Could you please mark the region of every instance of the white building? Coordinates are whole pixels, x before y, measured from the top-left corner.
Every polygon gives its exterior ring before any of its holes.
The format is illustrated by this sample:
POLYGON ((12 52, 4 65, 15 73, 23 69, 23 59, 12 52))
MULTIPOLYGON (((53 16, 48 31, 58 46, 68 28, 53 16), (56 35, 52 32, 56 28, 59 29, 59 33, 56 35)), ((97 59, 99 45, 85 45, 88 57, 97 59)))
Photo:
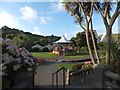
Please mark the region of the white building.
POLYGON ((100 42, 106 42, 106 33, 104 33, 101 38, 100 42))
POLYGON ((41 50, 45 47, 38 45, 40 44, 35 44, 37 45, 32 46, 32 50, 34 48, 39 48, 39 50, 41 50))
POLYGON ((62 44, 67 43, 73 43, 71 41, 67 39, 63 34, 61 37, 62 38, 57 41, 53 43, 57 43, 55 44, 60 43, 58 44, 62 43, 64 43, 62 44))

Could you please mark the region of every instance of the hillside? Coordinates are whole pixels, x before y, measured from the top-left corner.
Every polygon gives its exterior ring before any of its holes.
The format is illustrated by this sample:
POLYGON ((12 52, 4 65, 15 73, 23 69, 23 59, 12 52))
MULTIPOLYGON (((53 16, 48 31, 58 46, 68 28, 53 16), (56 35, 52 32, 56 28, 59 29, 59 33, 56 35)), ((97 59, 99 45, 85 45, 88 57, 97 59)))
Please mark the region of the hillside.
POLYGON ((14 28, 12 29, 6 26, 4 26, 1 28, 2 34, 2 36, 5 40, 5 38, 9 38, 13 40, 16 44, 18 44, 19 47, 25 46, 24 47, 30 50, 33 45, 38 44, 44 46, 48 44, 48 43, 51 44, 56 41, 60 39, 60 37, 52 35, 50 36, 46 36, 33 34, 29 32, 25 32, 22 30, 16 29, 14 28))

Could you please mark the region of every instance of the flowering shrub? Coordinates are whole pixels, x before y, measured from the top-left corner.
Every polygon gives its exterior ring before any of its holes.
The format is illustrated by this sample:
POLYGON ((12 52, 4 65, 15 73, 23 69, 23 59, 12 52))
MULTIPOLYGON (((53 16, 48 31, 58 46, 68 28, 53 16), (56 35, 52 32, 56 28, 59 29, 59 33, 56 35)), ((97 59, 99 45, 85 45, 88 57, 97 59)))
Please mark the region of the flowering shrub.
POLYGON ((27 51, 28 50, 23 47, 21 48, 16 47, 18 46, 16 45, 11 41, 13 40, 8 39, 4 40, 3 39, 2 46, 2 64, 0 66, 1 70, 0 70, 1 72, 0 73, 2 76, 6 76, 9 77, 11 75, 15 75, 11 77, 14 78, 18 75, 20 74, 18 73, 25 72, 31 72, 35 73, 36 67, 35 57, 34 59, 31 54, 31 53, 27 51))

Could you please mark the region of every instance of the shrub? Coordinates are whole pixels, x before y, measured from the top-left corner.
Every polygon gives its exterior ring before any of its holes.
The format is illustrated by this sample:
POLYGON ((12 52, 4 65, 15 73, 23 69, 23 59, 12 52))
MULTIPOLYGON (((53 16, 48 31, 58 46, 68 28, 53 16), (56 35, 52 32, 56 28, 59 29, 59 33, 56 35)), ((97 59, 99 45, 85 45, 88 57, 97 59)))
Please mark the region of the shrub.
MULTIPOLYGON (((110 64, 112 67, 114 72, 116 72, 120 73, 120 64, 119 66, 120 62, 120 58, 119 60, 120 56, 119 53, 120 55, 120 48, 119 50, 120 44, 120 43, 116 41, 113 39, 111 39, 111 40, 110 44, 111 42, 110 50, 110 61, 111 59, 110 64)), ((103 45, 102 44, 100 48, 102 52, 101 53, 101 63, 105 63, 105 59, 106 51, 105 52, 106 48, 106 44, 104 42, 103 45)))
POLYGON ((81 69, 84 64, 85 63, 79 63, 75 65, 71 68, 74 70, 76 70, 81 69))
POLYGON ((32 48, 32 52, 39 52, 40 51, 39 48, 32 48))
POLYGON ((88 48, 86 47, 81 47, 81 50, 84 51, 88 51, 88 48))

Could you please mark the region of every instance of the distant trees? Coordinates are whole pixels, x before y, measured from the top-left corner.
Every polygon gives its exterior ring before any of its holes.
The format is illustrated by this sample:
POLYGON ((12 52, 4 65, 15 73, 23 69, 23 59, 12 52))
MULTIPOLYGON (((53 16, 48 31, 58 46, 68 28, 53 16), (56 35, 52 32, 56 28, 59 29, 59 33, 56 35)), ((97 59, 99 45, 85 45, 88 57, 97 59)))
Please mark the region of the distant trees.
POLYGON ((22 30, 16 29, 12 29, 6 26, 4 26, 1 28, 2 34, 2 38, 8 38, 12 39, 14 43, 18 45, 20 47, 24 47, 30 51, 33 51, 31 50, 32 48, 31 47, 36 44, 38 44, 42 46, 44 46, 50 44, 51 44, 56 41, 60 39, 61 38, 53 35, 49 36, 36 35, 28 32, 23 32, 22 30))
MULTIPOLYGON (((20 47, 26 47, 27 43, 26 44, 27 38, 24 34, 19 34, 21 35, 16 36, 12 38, 11 38, 15 44, 16 44, 20 47)), ((9 35, 10 35, 10 34, 9 33, 9 35)), ((7 37, 6 36, 6 38, 7 38, 7 37)))
MULTIPOLYGON (((74 46, 77 46, 79 51, 82 47, 87 47, 86 37, 85 32, 78 32, 76 35, 76 37, 72 37, 71 40, 73 42, 74 46)), ((89 35, 89 39, 92 50, 94 50, 91 36, 90 31, 88 37, 89 35)), ((97 42, 97 40, 94 35, 95 41, 96 44, 97 42)))

